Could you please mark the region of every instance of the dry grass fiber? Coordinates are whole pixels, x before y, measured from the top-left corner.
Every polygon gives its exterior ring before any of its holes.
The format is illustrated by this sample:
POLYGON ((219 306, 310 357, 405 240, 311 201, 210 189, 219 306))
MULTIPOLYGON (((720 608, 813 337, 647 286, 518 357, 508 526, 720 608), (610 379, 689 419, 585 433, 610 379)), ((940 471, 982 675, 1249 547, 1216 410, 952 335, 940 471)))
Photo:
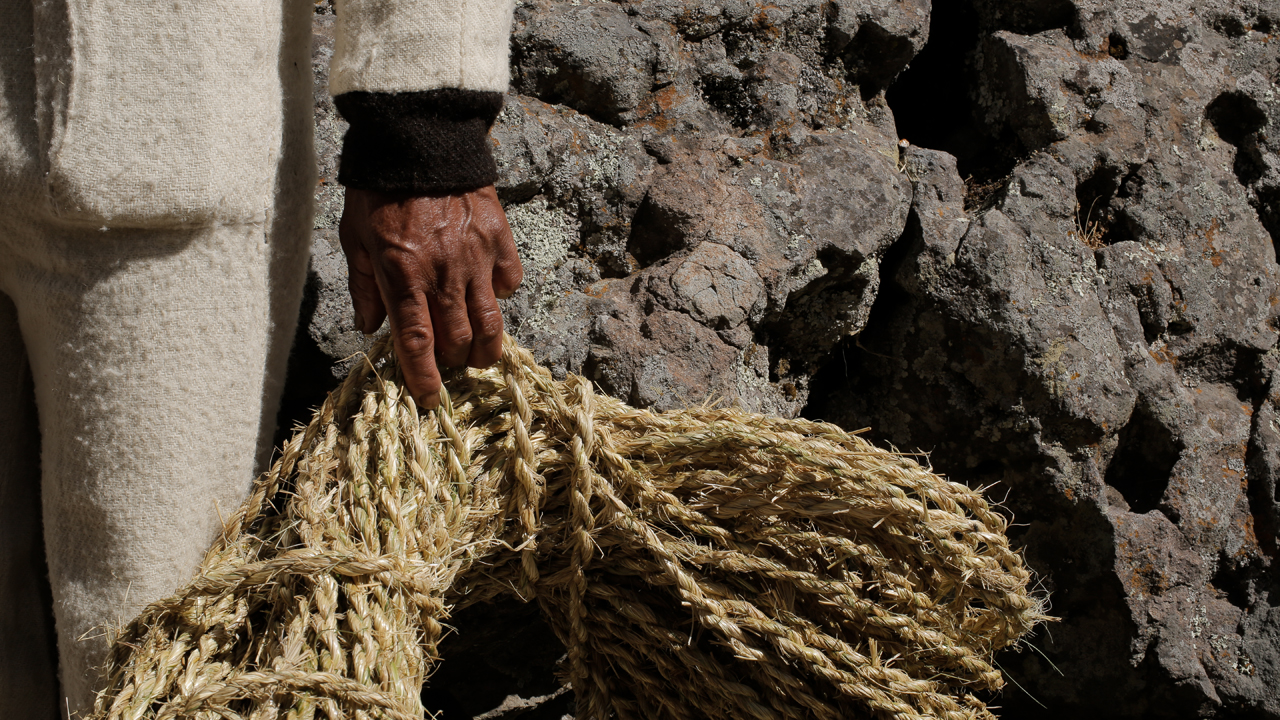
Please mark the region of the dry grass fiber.
POLYGON ((1005 537, 1006 521, 977 493, 830 425, 706 407, 654 414, 593 393, 590 383, 574 376, 559 382, 509 339, 500 365, 451 379, 440 411, 420 413, 403 386, 385 340, 290 440, 206 557, 200 576, 173 597, 154 604, 120 633, 109 658, 107 688, 97 702, 94 720, 423 718, 418 692, 430 674, 450 610, 508 593, 538 603, 565 646, 580 719, 991 718, 974 692, 999 689, 1004 681, 990 658, 1043 620, 1042 602, 1029 591, 1030 574, 1005 537))

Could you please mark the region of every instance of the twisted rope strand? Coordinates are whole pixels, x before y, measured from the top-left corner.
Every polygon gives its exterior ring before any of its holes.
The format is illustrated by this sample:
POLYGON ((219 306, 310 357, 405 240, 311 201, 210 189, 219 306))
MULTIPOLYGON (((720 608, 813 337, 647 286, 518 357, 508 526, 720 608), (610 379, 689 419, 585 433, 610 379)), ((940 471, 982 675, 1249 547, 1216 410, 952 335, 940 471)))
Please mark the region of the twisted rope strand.
POLYGON ((151 605, 118 634, 92 720, 166 720, 180 717, 255 720, 400 720, 423 717, 418 691, 439 659, 438 648, 451 610, 506 594, 536 600, 568 651, 568 671, 582 720, 741 718, 752 720, 831 719, 868 715, 892 720, 990 720, 993 716, 973 693, 1004 685, 991 657, 1044 621, 1043 600, 1029 592, 1032 576, 1004 536, 1008 523, 979 493, 830 425, 706 407, 663 413, 628 407, 574 376, 558 382, 509 338, 498 367, 449 378, 438 410, 421 413, 404 387, 390 344, 385 338, 289 440, 204 559, 200 575, 174 596, 151 605))

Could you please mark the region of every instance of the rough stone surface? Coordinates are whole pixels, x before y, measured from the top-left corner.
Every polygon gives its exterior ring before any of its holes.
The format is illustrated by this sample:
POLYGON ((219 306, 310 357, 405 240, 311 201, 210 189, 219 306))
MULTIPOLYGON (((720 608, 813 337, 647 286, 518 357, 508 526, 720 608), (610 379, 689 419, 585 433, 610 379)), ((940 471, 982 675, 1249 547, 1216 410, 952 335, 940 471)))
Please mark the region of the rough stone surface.
MULTIPOLYGON (((1280 354, 1277 350, 1280 291, 1274 239, 1280 239, 1280 5, 1239 0, 834 0, 525 0, 517 6, 510 95, 492 134, 503 199, 525 264, 527 282, 504 306, 508 328, 558 373, 580 373, 633 404, 658 408, 708 401, 868 428, 875 441, 928 453, 934 468, 1003 500, 1061 621, 999 660, 1012 682, 995 704, 1007 718, 1280 718, 1280 354)), ((464 613, 428 704, 448 717, 559 718, 573 710, 554 673, 562 650, 530 609, 507 605, 464 613)), ((315 98, 322 180, 312 272, 285 413, 299 418, 366 342, 352 329, 336 227, 342 191, 331 182, 342 130, 320 83, 315 98)), ((317 4, 315 65, 321 78, 332 41, 332 10, 317 4)))
POLYGON ((313 23, 312 68, 317 80, 313 86, 315 114, 315 139, 319 168, 320 185, 316 194, 317 210, 316 228, 336 228, 341 215, 343 193, 341 186, 337 184, 338 164, 343 138, 347 124, 338 114, 329 94, 327 84, 327 72, 335 41, 334 30, 335 17, 330 6, 317 5, 317 13, 313 23))
MULTIPOLYGON (((929 451, 934 465, 967 482, 991 486, 1026 526, 1019 532, 1063 622, 1002 664, 1026 691, 1009 690, 1003 700, 1006 716, 1205 717, 1280 717, 1275 614, 1278 598, 1274 414, 1270 385, 1276 362, 1276 257, 1267 227, 1266 134, 1275 60, 1263 11, 1226 5, 979 2, 970 7, 979 36, 968 42, 969 109, 989 142, 1015 148, 990 200, 966 205, 962 174, 942 152, 912 148, 906 162, 916 188, 909 228, 884 265, 882 286, 864 332, 819 377, 808 412, 852 426, 868 425, 885 442, 929 451)), ((940 143, 963 156, 973 148, 940 143)))

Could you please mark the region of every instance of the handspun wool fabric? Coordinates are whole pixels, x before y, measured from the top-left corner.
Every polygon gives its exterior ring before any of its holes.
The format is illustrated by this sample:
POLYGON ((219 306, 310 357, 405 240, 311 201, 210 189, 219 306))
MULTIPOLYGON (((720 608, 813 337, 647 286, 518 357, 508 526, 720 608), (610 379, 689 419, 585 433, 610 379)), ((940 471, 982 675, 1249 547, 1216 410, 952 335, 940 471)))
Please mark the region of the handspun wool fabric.
MULTIPOLYGON (((0 0, 0 210, 0 633, 0 717, 38 719, 80 713, 90 706, 109 627, 127 621, 140 607, 172 591, 188 577, 266 458, 305 271, 316 172, 312 144, 310 51, 312 4, 306 0, 176 0, 0 0), (61 690, 55 688, 49 621, 55 615, 61 690)), ((338 92, 413 93, 449 88, 488 93, 505 90, 511 0, 382 0, 340 2, 339 47, 333 60, 338 92)))
MULTIPOLYGON (((26 348, 38 411, 40 443, 31 443, 29 398, 11 372, 4 375, 9 406, 0 409, 0 434, 8 455, 26 457, 21 467, 5 467, 0 492, 25 499, 0 509, 7 535, 13 521, 7 514, 30 512, 37 493, 43 504, 44 542, 61 658, 62 706, 77 712, 91 703, 108 630, 151 600, 169 592, 191 574, 221 527, 220 516, 239 503, 266 452, 300 296, 309 235, 303 217, 291 217, 270 229, 257 225, 213 226, 203 229, 104 231, 19 221, 0 212, 0 289, 13 311, 0 344, 26 348)), ((0 587, 12 588, 19 597, 0 597, 0 634, 14 633, 43 618, 36 562, 27 556, 25 565, 0 567, 0 587)), ((40 717, 5 691, 37 668, 20 666, 29 659, 8 654, 9 643, 0 666, 0 717, 40 717)), ((45 666, 38 674, 51 679, 53 667, 45 666)))

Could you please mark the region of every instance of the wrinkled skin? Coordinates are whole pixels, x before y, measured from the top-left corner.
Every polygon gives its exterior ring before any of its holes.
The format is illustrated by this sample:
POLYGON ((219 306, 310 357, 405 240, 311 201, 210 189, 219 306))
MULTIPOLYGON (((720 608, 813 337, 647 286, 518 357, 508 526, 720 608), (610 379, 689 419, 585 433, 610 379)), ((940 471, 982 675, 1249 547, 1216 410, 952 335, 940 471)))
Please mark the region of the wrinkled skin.
POLYGON ((442 367, 485 367, 497 361, 501 354, 503 319, 496 299, 510 297, 522 280, 522 268, 506 217, 493 186, 480 189, 425 196, 397 196, 348 188, 339 232, 349 268, 349 286, 358 330, 372 334, 388 317, 407 385, 421 408, 436 408, 440 397, 442 367))

